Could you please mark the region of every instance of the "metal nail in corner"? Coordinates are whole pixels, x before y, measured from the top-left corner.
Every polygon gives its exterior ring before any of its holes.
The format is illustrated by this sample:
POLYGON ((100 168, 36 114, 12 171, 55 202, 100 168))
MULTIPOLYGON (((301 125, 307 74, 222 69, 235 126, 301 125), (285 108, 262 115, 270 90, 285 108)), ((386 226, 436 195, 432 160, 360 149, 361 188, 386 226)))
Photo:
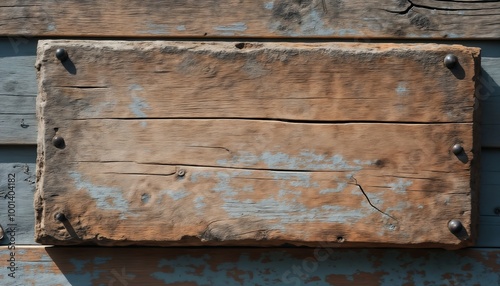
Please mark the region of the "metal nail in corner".
POLYGON ((53 146, 54 146, 59 149, 63 149, 65 146, 65 142, 63 137, 59 136, 55 136, 54 138, 53 136, 52 142, 53 146))
POLYGON ((68 59, 68 54, 66 50, 62 48, 58 48, 60 49, 57 49, 55 54, 57 59, 61 61, 62 62, 68 59))
POLYGON ((60 222, 63 222, 67 220, 66 216, 62 213, 56 213, 54 216, 55 219, 60 222))
POLYGON ((458 155, 465 151, 464 150, 463 146, 460 144, 455 144, 452 148, 452 152, 456 155, 458 155))
POLYGON ((458 58, 454 55, 453 54, 450 54, 446 55, 443 61, 444 65, 448 68, 450 69, 454 67, 455 67, 458 62, 458 58))

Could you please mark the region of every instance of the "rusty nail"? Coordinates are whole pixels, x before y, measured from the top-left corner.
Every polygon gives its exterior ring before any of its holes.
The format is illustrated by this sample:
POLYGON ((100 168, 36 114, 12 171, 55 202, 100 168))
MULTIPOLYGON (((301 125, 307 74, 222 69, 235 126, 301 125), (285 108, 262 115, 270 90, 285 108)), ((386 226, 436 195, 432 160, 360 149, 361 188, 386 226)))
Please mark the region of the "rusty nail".
POLYGON ((0 239, 1 241, 4 237, 4 235, 5 233, 3 228, 0 224, 0 239))
POLYGON ((449 54, 445 56, 444 61, 443 61, 445 66, 450 69, 454 67, 457 63, 458 62, 458 58, 454 55, 453 54, 449 54))
POLYGON ((448 227, 451 233, 455 235, 459 235, 462 231, 463 230, 463 226, 461 222, 459 220, 455 219, 448 221, 448 227))
POLYGON ((461 154, 464 150, 462 146, 460 145, 462 144, 455 144, 452 148, 452 152, 456 155, 457 155, 461 154))
POLYGON ((59 59, 61 62, 66 60, 68 58, 68 54, 66 50, 62 48, 58 48, 60 49, 57 49, 55 54, 57 59, 59 59))
POLYGON ((58 221, 63 222, 67 220, 66 216, 62 213, 56 213, 54 216, 54 218, 58 221))
POLYGON ((177 174, 179 177, 183 177, 185 175, 186 171, 183 169, 179 169, 181 170, 178 170, 177 174))
POLYGON ((494 210, 494 212, 496 215, 500 215, 500 207, 496 207, 494 210))
POLYGON ((52 144, 57 148, 61 149, 65 147, 65 142, 63 138, 59 136, 54 136, 52 140, 52 144))
POLYGON ((343 243, 345 240, 346 239, 342 236, 338 236, 337 238, 337 242, 339 243, 343 243))

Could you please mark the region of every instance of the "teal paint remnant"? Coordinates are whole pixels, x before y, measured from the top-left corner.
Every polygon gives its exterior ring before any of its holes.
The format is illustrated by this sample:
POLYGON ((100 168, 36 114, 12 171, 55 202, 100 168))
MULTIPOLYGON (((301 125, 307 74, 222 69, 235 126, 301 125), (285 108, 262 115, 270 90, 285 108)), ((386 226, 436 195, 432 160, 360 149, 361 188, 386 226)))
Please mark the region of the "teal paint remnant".
POLYGON ((311 10, 310 14, 303 19, 302 21, 301 30, 301 34, 304 35, 313 35, 326 36, 333 35, 335 31, 331 28, 325 25, 319 14, 316 10, 311 10))
POLYGON ((409 91, 406 86, 406 83, 402 82, 401 81, 398 85, 398 87, 396 89, 396 93, 400 96, 407 96, 409 92, 409 91))
POLYGON ((341 183, 338 183, 336 188, 331 188, 320 190, 320 194, 337 193, 343 192, 347 185, 347 183, 343 182, 339 182, 341 183))
POLYGON ((47 26, 47 30, 50 31, 55 31, 56 29, 56 25, 53 23, 49 23, 47 26))
POLYGON ((200 196, 194 199, 195 208, 198 210, 199 210, 205 207, 206 204, 204 202, 204 197, 200 196))
POLYGON ((84 180, 80 174, 72 171, 69 175, 74 180, 76 189, 86 189, 91 197, 91 198, 95 200, 98 208, 104 210, 109 210, 118 211, 120 214, 120 219, 125 219, 127 216, 129 208, 129 202, 124 198, 121 190, 117 188, 98 186, 93 185, 91 182, 84 180))
POLYGON ((168 26, 165 24, 157 24, 149 22, 149 23, 145 24, 147 25, 147 29, 145 30, 139 31, 137 32, 143 34, 162 35, 167 35, 169 34, 168 30, 168 26))
POLYGON ((185 25, 178 25, 176 28, 177 31, 185 31, 186 29, 185 25))
POLYGON ((217 163, 222 166, 231 166, 236 164, 245 167, 255 167, 258 163, 263 163, 270 169, 304 170, 315 171, 358 171, 362 169, 364 165, 371 165, 375 162, 355 160, 351 162, 344 159, 342 155, 338 154, 329 157, 322 154, 316 154, 308 150, 304 150, 297 156, 291 156, 287 154, 279 152, 265 152, 259 155, 253 154, 249 152, 240 152, 234 156, 229 160, 218 160, 217 163))
POLYGON ((130 94, 132 99, 132 103, 128 106, 134 115, 140 118, 144 118, 148 116, 144 113, 144 109, 151 109, 148 103, 143 99, 137 95, 138 92, 143 91, 143 90, 142 86, 135 84, 134 84, 129 87, 130 94))
POLYGON ((235 23, 223 26, 218 26, 213 29, 221 33, 221 35, 230 36, 232 36, 238 33, 239 33, 243 32, 247 30, 247 27, 245 23, 241 22, 236 22, 238 23, 235 23))
POLYGON ((172 199, 175 201, 177 201, 188 196, 190 194, 184 189, 176 190, 172 190, 168 189, 167 190, 163 190, 159 193, 162 195, 167 195, 172 199))
POLYGON ((107 263, 107 262, 112 260, 112 257, 95 257, 93 261, 93 262, 95 265, 99 265, 107 263))
POLYGON ((273 198, 264 199, 259 201, 253 201, 248 199, 243 201, 228 198, 224 198, 224 203, 222 207, 230 217, 238 218, 245 217, 252 217, 272 221, 280 221, 271 227, 275 229, 285 229, 283 224, 294 223, 300 223, 313 221, 316 222, 327 222, 331 223, 335 222, 339 223, 356 222, 365 216, 366 210, 353 210, 349 208, 340 206, 323 206, 315 208, 309 208, 304 205, 293 200, 277 200, 273 198))
POLYGON ((393 183, 388 184, 388 185, 391 189, 397 193, 406 193, 408 187, 409 187, 414 183, 410 180, 398 179, 398 181, 393 183))
POLYGON ((274 7, 274 3, 275 2, 272 1, 264 3, 264 8, 267 10, 272 10, 274 7))
MULTIPOLYGON (((100 270, 84 271, 85 266, 88 264, 91 266, 96 265, 91 263, 91 260, 87 260, 69 259, 70 263, 75 267, 75 272, 65 273, 66 278, 71 282, 72 281, 76 283, 70 285, 94 285, 93 280, 99 279, 100 275, 106 271, 100 270)), ((99 260, 96 261, 100 262, 99 260)))

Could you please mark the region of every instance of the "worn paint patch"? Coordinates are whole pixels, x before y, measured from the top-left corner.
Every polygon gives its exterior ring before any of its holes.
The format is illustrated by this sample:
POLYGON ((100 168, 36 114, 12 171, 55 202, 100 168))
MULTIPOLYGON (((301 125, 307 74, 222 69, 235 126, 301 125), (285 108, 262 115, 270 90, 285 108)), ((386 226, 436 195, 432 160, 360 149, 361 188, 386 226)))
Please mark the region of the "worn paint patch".
POLYGON ((396 182, 388 184, 388 185, 394 192, 399 193, 404 193, 406 192, 408 187, 410 187, 413 183, 412 181, 399 178, 396 182))
POLYGON ((274 3, 275 2, 272 1, 264 3, 264 8, 268 10, 272 10, 274 7, 274 3))
POLYGON ((409 91, 406 86, 406 83, 402 82, 400 82, 397 87, 396 89, 396 93, 400 96, 407 96, 409 93, 409 91))
POLYGON ((301 34, 304 35, 315 35, 326 36, 334 34, 334 30, 330 27, 326 26, 324 22, 319 14, 316 10, 311 10, 309 15, 303 18, 303 21, 301 27, 301 34))
POLYGON ((243 71, 247 74, 248 78, 253 79, 263 77, 269 74, 270 72, 271 71, 267 69, 262 66, 259 62, 254 59, 249 59, 242 68, 243 71))
POLYGON ((238 23, 234 23, 227 25, 223 25, 215 27, 214 28, 215 31, 221 32, 221 35, 230 36, 232 36, 238 33, 243 32, 247 30, 247 26, 245 23, 241 22, 236 22, 238 23))
POLYGON ((163 35, 167 35, 169 34, 168 30, 168 26, 165 24, 157 24, 150 22, 149 22, 146 24, 147 28, 146 30, 138 31, 138 33, 143 34, 163 35))
POLYGON ((203 208, 207 205, 204 202, 204 197, 200 196, 194 199, 195 208, 198 210, 204 209, 203 208))
POLYGON ((144 118, 147 117, 146 113, 143 111, 146 109, 151 109, 148 103, 142 98, 138 96, 138 93, 143 90, 142 86, 135 84, 134 84, 129 87, 130 95, 132 99, 132 103, 129 106, 130 109, 132 113, 136 116, 140 118, 144 118))
POLYGON ((176 30, 179 31, 185 31, 186 29, 185 25, 178 25, 177 27, 176 25, 176 30))
POLYGON ((244 167, 256 167, 254 166, 260 163, 265 165, 270 169, 303 170, 320 171, 318 170, 339 171, 358 171, 362 169, 363 165, 370 165, 375 162, 356 160, 350 162, 344 159, 342 155, 338 154, 331 156, 327 156, 323 154, 316 154, 313 152, 308 150, 304 150, 297 156, 291 156, 287 154, 279 152, 265 152, 259 155, 256 155, 249 152, 240 152, 235 155, 229 160, 224 159, 216 161, 219 165, 226 166, 241 165, 244 167))
POLYGON ((234 218, 249 217, 272 221, 278 221, 277 225, 271 223, 271 228, 283 230, 286 228, 283 224, 293 223, 316 222, 341 223, 353 223, 364 217, 365 210, 354 210, 346 207, 338 206, 323 206, 315 208, 309 208, 302 204, 293 200, 288 200, 269 198, 258 201, 246 200, 241 201, 236 199, 224 198, 224 203, 222 207, 229 216, 234 218))
POLYGON ((72 171, 69 175, 74 180, 76 189, 86 189, 88 192, 91 198, 95 200, 98 208, 102 210, 109 210, 118 211, 120 214, 120 219, 126 219, 129 208, 129 202, 124 198, 120 189, 116 188, 100 186, 94 186, 91 182, 84 180, 80 174, 72 171))
POLYGON ((55 23, 49 23, 47 26, 47 30, 50 31, 55 31, 56 29, 56 27, 55 23))
POLYGON ((184 198, 188 196, 190 194, 184 189, 176 190, 172 190, 168 189, 167 190, 163 190, 159 193, 162 195, 167 195, 172 199, 175 201, 177 201, 184 198))
POLYGON ((320 190, 320 194, 337 193, 343 192, 347 185, 347 183, 343 182, 339 182, 341 183, 338 183, 336 188, 332 188, 324 189, 320 190))
POLYGON ((95 257, 93 261, 94 264, 96 265, 100 265, 105 264, 113 259, 111 258, 113 257, 95 257))

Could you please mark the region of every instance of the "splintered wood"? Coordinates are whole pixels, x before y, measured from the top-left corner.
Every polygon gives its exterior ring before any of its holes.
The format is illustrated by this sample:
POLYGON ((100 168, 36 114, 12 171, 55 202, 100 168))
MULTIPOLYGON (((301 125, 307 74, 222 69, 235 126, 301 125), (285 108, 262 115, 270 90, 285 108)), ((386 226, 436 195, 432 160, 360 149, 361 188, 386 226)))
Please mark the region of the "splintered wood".
POLYGON ((37 62, 39 89, 37 107, 39 124, 36 207, 36 240, 43 244, 154 245, 224 245, 277 246, 287 243, 313 246, 320 242, 331 246, 463 247, 471 244, 475 237, 477 174, 479 147, 474 94, 480 55, 479 49, 450 45, 416 45, 337 43, 324 44, 136 41, 39 41, 37 62), (459 60, 453 68, 444 67, 443 60, 447 54, 454 54, 459 60), (459 220, 463 227, 452 233, 448 227, 449 220, 459 220), (54 54, 61 48, 68 52, 68 59, 60 62, 54 54))

